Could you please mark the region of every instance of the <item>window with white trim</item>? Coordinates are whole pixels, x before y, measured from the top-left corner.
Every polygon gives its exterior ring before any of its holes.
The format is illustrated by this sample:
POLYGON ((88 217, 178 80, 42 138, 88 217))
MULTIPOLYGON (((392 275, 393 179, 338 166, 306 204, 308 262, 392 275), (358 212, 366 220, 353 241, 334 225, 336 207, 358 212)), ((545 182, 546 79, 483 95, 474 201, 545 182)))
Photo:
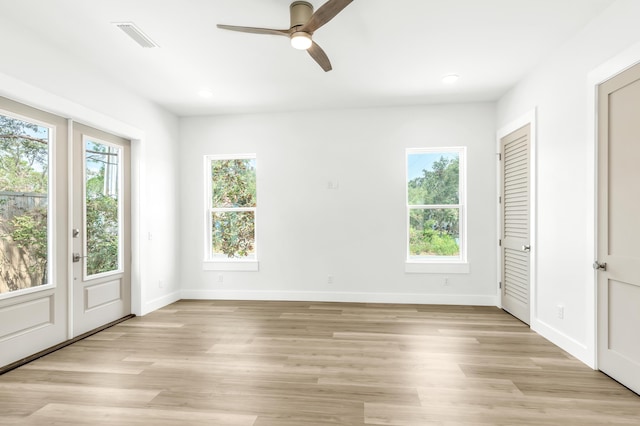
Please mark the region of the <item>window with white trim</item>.
POLYGON ((257 198, 256 181, 256 154, 242 154, 225 156, 205 156, 205 172, 207 188, 205 262, 246 262, 257 261, 256 229, 257 198))
POLYGON ((408 149, 406 155, 406 165, 407 263, 466 263, 465 170, 466 147, 448 147, 446 148, 422 148, 408 149))

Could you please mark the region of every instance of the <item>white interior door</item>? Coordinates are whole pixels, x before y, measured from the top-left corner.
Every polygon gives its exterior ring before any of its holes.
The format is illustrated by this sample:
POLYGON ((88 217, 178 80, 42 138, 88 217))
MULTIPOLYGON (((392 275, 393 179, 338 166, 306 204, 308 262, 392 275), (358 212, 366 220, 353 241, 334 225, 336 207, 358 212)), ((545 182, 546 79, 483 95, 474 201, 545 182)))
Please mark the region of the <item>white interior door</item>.
POLYGON ((68 279, 68 155, 67 120, 0 97, 0 368, 67 340, 68 279))
POLYGON ((599 369, 640 394, 640 271, 640 197, 637 192, 640 181, 640 122, 638 115, 640 108, 640 64, 600 85, 598 97, 598 183, 597 235, 598 241, 596 267, 600 266, 597 275, 598 299, 598 363, 599 369))
POLYGON ((73 332, 76 336, 128 315, 131 311, 130 266, 131 253, 130 232, 130 142, 126 140, 75 122, 73 134, 74 181, 73 232, 73 332))
POLYGON ((503 309, 515 316, 529 325, 530 319, 530 166, 530 125, 526 125, 501 139, 501 232, 502 294, 501 301, 503 309))

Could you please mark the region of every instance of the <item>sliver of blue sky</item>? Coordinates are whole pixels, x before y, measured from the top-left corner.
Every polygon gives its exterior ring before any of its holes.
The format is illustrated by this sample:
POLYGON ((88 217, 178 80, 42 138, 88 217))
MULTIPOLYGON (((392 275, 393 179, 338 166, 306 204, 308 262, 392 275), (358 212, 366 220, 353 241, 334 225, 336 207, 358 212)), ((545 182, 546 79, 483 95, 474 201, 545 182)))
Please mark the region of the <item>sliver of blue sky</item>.
POLYGON ((457 158, 459 154, 456 152, 426 152, 422 153, 410 153, 407 158, 407 165, 408 179, 409 181, 424 175, 423 170, 431 171, 434 163, 442 158, 444 158, 451 161, 457 158))

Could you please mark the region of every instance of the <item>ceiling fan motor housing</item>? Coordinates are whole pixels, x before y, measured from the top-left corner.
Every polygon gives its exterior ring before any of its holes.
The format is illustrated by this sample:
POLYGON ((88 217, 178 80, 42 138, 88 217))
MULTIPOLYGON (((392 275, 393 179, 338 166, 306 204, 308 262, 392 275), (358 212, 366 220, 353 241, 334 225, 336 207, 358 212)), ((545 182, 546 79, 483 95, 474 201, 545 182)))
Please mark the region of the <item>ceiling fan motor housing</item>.
POLYGON ((304 25, 308 22, 313 14, 314 9, 312 4, 306 1, 294 1, 290 6, 290 13, 291 23, 290 28, 292 28, 304 25))

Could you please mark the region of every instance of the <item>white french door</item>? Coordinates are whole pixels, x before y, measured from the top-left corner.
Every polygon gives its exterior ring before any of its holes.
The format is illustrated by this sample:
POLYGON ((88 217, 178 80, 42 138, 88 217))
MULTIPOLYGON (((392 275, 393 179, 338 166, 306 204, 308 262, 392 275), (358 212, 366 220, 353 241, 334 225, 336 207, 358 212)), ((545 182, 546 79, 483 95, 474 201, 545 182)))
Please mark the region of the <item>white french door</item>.
POLYGON ((131 272, 130 141, 46 112, 0 97, 0 369, 130 314, 131 310, 131 272))
POLYGON ((73 241, 73 334, 76 336, 128 315, 131 311, 130 273, 131 269, 130 232, 131 217, 130 198, 130 142, 126 140, 81 124, 74 123, 73 130, 73 241))
POLYGON ((68 189, 68 124, 66 119, 0 97, 0 368, 67 340, 68 322, 68 189))

